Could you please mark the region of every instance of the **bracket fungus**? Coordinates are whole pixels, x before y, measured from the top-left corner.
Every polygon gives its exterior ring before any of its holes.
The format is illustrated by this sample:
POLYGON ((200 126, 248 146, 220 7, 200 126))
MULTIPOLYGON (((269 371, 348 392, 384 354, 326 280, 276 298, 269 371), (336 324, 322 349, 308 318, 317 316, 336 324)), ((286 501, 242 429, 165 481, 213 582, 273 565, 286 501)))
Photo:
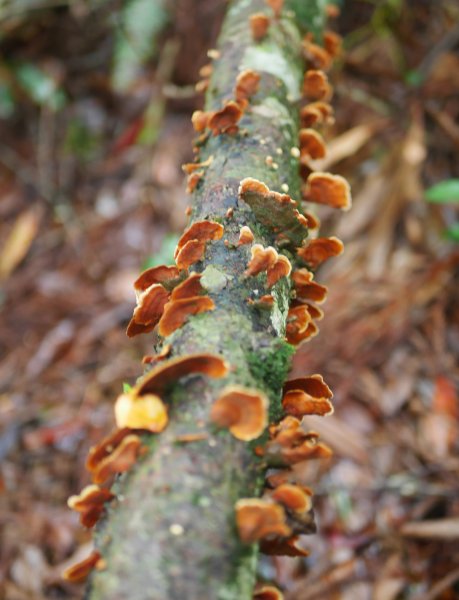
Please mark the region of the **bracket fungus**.
POLYGON ((259 222, 273 229, 281 230, 282 237, 294 244, 299 245, 307 237, 308 231, 308 218, 301 214, 297 208, 297 202, 291 198, 288 194, 283 194, 270 190, 264 183, 252 178, 245 178, 240 183, 238 193, 240 198, 249 205, 259 222))
MULTIPOLYGON (((115 405, 115 415, 117 426, 121 428, 138 429, 158 433, 164 430, 168 422, 168 417, 166 407, 161 399, 156 394, 147 394, 140 396, 136 396, 135 389, 131 392, 120 395, 117 399, 115 405)), ((125 438, 121 445, 126 444, 127 438, 125 438)))
POLYGON ((306 38, 304 38, 302 43, 303 53, 305 58, 311 65, 317 69, 328 71, 330 69, 332 62, 332 58, 326 49, 325 49, 306 38))
POLYGON ((170 296, 171 301, 193 297, 205 293, 205 291, 201 284, 201 273, 191 273, 188 277, 175 287, 170 296))
POLYGON ((310 490, 294 484, 287 483, 279 485, 271 494, 271 497, 285 508, 291 511, 299 513, 304 513, 310 511, 312 507, 311 496, 310 490))
POLYGON ((313 281, 314 274, 305 268, 301 268, 294 271, 293 270, 292 277, 297 298, 301 300, 311 300, 319 304, 324 302, 328 292, 327 287, 313 281))
POLYGON ((269 17, 262 13, 253 13, 249 18, 250 28, 253 40, 258 42, 262 40, 267 34, 269 28, 270 22, 269 17))
POLYGON ((254 244, 251 248, 251 258, 244 273, 246 277, 259 275, 259 273, 267 271, 269 268, 274 266, 278 258, 278 254, 275 248, 269 246, 265 248, 260 244, 254 244))
POLYGON ((309 395, 303 391, 299 390, 292 390, 285 393, 283 397, 282 404, 285 412, 290 415, 301 417, 308 415, 327 416, 333 414, 333 406, 328 398, 322 397, 317 398, 309 395))
POLYGON ((253 600, 284 600, 284 596, 280 590, 274 586, 271 585, 261 584, 256 586, 253 596, 253 600))
POLYGON ((326 146, 323 138, 315 129, 305 128, 300 130, 299 137, 300 152, 302 158, 309 158, 315 160, 324 158, 326 154, 326 146))
POLYGON ((278 281, 283 277, 288 277, 290 274, 292 269, 292 265, 287 257, 283 255, 279 255, 276 261, 272 266, 267 269, 267 287, 269 288, 273 286, 278 281))
POLYGON ((205 250, 206 243, 221 239, 225 228, 217 222, 205 220, 193 223, 184 233, 179 240, 176 247, 174 255, 178 269, 182 270, 186 269, 193 264, 203 258, 205 250))
POLYGON ((230 134, 237 133, 238 129, 237 124, 243 115, 243 111, 241 108, 240 104, 232 100, 228 100, 220 110, 214 112, 210 115, 206 126, 211 130, 214 136, 222 134, 230 134))
POLYGON ((212 406, 210 416, 212 421, 220 427, 228 428, 232 435, 238 439, 244 441, 250 441, 260 436, 267 426, 268 408, 268 400, 266 396, 259 391, 236 385, 225 387, 212 406))
POLYGON ((285 512, 282 506, 271 501, 255 498, 249 499, 241 499, 237 501, 235 506, 236 516, 236 523, 241 541, 248 544, 256 542, 268 536, 273 536, 288 537, 292 533, 290 527, 287 525, 285 512))
POLYGON ((310 174, 307 180, 306 185, 303 189, 303 197, 306 201, 325 205, 344 210, 349 210, 352 204, 350 186, 346 179, 338 175, 334 175, 327 173, 315 172, 310 174))
POLYGON ((98 485, 92 484, 87 486, 77 495, 70 496, 67 502, 68 506, 80 514, 80 521, 83 526, 89 528, 95 525, 103 511, 106 503, 116 496, 106 488, 100 488, 98 485))
POLYGON ((164 313, 159 321, 158 328, 158 332, 161 336, 166 337, 170 335, 184 324, 191 315, 195 315, 215 309, 215 302, 208 296, 196 296, 192 297, 187 297, 175 300, 172 300, 165 305, 164 313))
POLYGON ((236 84, 234 90, 234 95, 237 102, 248 100, 257 93, 261 77, 260 74, 251 69, 247 69, 238 74, 236 80, 236 84))
POLYGON ((110 476, 128 471, 135 463, 140 453, 141 441, 137 435, 131 433, 125 436, 119 444, 106 457, 99 461, 92 471, 92 477, 95 484, 103 484, 110 476))
POLYGON ((161 363, 148 372, 141 381, 137 389, 137 394, 140 395, 152 393, 157 394, 163 393, 167 387, 181 378, 193 374, 200 374, 215 378, 221 378, 227 375, 229 371, 229 365, 221 356, 210 354, 192 354, 188 355, 175 357, 161 363))
POLYGON ((297 249, 297 256, 307 264, 311 268, 315 268, 328 259, 339 255, 343 252, 344 248, 342 241, 333 236, 328 238, 317 238, 312 240, 305 246, 297 249))
POLYGON ((306 71, 303 81, 303 94, 310 100, 324 100, 326 101, 330 99, 332 95, 332 88, 329 83, 327 75, 322 70, 311 69, 306 71))
POLYGON ((340 55, 342 47, 342 39, 340 35, 330 30, 326 30, 323 35, 323 40, 325 49, 332 58, 334 58, 340 55))
POLYGON ((309 551, 298 545, 299 536, 295 535, 287 539, 279 538, 275 538, 268 540, 264 540, 260 542, 260 551, 264 554, 268 555, 298 557, 306 557, 310 555, 309 551))
POLYGON ((137 296, 138 296, 149 288, 154 284, 160 284, 167 289, 172 289, 180 279, 181 274, 176 266, 171 266, 161 265, 144 270, 134 283, 134 288, 137 296))
POLYGON ((87 558, 76 564, 70 567, 65 570, 62 576, 64 580, 74 583, 80 582, 86 579, 90 574, 94 567, 98 568, 97 567, 98 562, 101 560, 101 555, 98 551, 94 550, 87 558))
POLYGON ((248 226, 242 226, 240 230, 238 244, 239 246, 242 245, 248 244, 253 242, 254 238, 254 236, 252 232, 248 226))

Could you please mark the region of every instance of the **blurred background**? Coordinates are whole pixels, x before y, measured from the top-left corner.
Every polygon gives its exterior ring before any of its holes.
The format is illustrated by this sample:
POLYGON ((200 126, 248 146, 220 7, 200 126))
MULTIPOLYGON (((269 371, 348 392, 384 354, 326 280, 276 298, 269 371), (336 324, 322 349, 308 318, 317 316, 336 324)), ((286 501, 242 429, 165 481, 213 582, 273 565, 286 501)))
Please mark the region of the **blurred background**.
MULTIPOLYGON (((133 280, 144 267, 171 261, 174 245, 186 222, 187 196, 180 164, 192 160, 191 112, 204 102, 193 86, 218 33, 227 2, 215 0, 0 0, 0 599, 82 599, 82 589, 60 581, 61 570, 87 553, 89 538, 65 503, 89 481, 83 466, 88 449, 114 426, 113 402, 125 382, 132 383, 141 371, 140 358, 151 350, 150 335, 128 340, 124 330, 134 307, 133 280)), ((319 166, 346 176, 353 186, 354 208, 344 215, 322 209, 323 233, 338 235, 347 244, 344 255, 318 273, 317 280, 331 287, 320 335, 297 351, 294 374, 321 372, 335 391, 335 416, 307 421, 336 452, 329 464, 311 462, 300 467, 302 479, 314 488, 319 534, 303 539, 312 552, 307 559, 264 559, 260 567, 263 576, 279 580, 289 600, 338 599, 342 600, 459 599, 459 458, 458 454, 459 246, 459 4, 454 0, 347 0, 330 26, 344 36, 345 53, 331 73, 337 122, 328 129, 329 154, 319 166)))

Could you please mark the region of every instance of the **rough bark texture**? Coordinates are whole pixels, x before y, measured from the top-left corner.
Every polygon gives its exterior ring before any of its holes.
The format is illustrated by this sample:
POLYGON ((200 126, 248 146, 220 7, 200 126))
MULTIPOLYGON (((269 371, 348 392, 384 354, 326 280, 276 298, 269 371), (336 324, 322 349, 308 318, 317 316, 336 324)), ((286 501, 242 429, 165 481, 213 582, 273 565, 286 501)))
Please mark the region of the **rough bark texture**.
POLYGON ((239 134, 210 137, 201 148, 200 161, 213 154, 214 159, 193 196, 192 220, 212 219, 221 222, 225 228, 223 239, 208 244, 204 260, 194 265, 192 270, 205 273, 203 281, 216 305, 215 310, 194 317, 165 341, 172 345, 173 356, 204 351, 223 355, 233 368, 224 380, 213 380, 203 377, 189 377, 176 383, 164 399, 170 407, 170 422, 163 434, 143 437, 148 450, 132 471, 118 479, 114 487, 118 498, 108 506, 107 518, 97 527, 95 542, 106 563, 106 569, 93 572, 86 597, 91 600, 247 600, 251 598, 255 579, 257 546, 241 545, 235 528, 234 505, 239 498, 260 495, 265 467, 252 451, 253 445, 236 440, 228 431, 218 431, 209 421, 209 411, 219 389, 228 384, 237 383, 262 390, 270 397, 272 418, 280 415, 281 387, 289 369, 293 348, 284 339, 290 284, 284 277, 271 289, 276 302, 272 310, 259 310, 248 304, 247 300, 267 293, 265 275, 246 278, 243 274, 250 256, 250 245, 237 247, 240 226, 248 225, 255 234, 255 241, 265 245, 274 244, 274 233, 259 224, 249 207, 238 199, 238 185, 244 177, 253 177, 266 183, 271 189, 280 191, 283 183, 288 184, 291 196, 299 198, 298 160, 289 152, 297 143, 298 119, 296 102, 299 98, 303 69, 300 53, 300 36, 292 15, 273 23, 267 39, 257 44, 252 41, 248 21, 250 13, 269 10, 263 0, 239 0, 231 4, 219 42, 220 58, 215 61, 206 107, 209 111, 220 108, 222 100, 230 99, 237 74, 241 69, 251 68, 262 75, 260 89, 240 123, 239 134), (208 432, 208 439, 182 444, 176 440, 182 433, 208 432), (278 168, 267 165, 266 156, 272 156, 278 168), (232 218, 225 216, 229 208, 235 209, 232 218))

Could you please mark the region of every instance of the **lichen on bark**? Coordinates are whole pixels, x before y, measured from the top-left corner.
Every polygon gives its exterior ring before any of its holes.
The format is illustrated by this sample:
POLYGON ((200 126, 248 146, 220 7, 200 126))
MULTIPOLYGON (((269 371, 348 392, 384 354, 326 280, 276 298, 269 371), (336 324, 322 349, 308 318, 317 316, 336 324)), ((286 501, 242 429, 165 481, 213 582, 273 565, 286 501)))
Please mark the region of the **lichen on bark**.
POLYGON ((206 102, 206 110, 220 109, 222 101, 231 99, 236 78, 241 69, 251 67, 261 74, 260 88, 239 124, 241 130, 235 135, 209 136, 200 148, 200 161, 214 157, 193 195, 191 221, 216 220, 226 227, 223 239, 207 244, 205 258, 193 266, 193 270, 205 273, 203 283, 216 306, 215 310, 191 317, 186 324, 166 339, 174 356, 205 352, 222 355, 231 366, 230 374, 223 381, 191 376, 176 382, 163 398, 169 407, 170 423, 160 435, 145 435, 142 439, 147 451, 132 470, 118 478, 114 486, 117 499, 108 506, 106 518, 97 526, 95 543, 104 560, 104 568, 93 572, 86 596, 90 600, 198 600, 250 600, 255 582, 257 547, 242 544, 237 535, 234 517, 234 504, 240 498, 261 494, 265 465, 253 452, 253 445, 237 440, 226 430, 217 430, 209 421, 209 412, 218 392, 224 385, 237 384, 259 389, 270 397, 270 418, 279 418, 282 385, 288 372, 293 349, 284 339, 291 282, 284 278, 267 291, 265 274, 249 277, 244 275, 250 255, 250 245, 237 246, 240 228, 247 224, 255 235, 255 241, 265 246, 275 244, 275 233, 258 222, 253 211, 238 198, 239 182, 246 177, 256 178, 275 190, 287 186, 292 197, 299 197, 298 157, 290 150, 297 145, 298 121, 297 101, 303 73, 299 32, 292 15, 287 10, 279 21, 272 21, 267 40, 258 44, 252 40, 248 21, 251 13, 270 12, 263 0, 237 0, 230 5, 219 43, 220 56, 215 62, 206 102), (261 310, 247 301, 272 292, 275 301, 272 310, 261 310), (206 435, 201 440, 185 443, 180 436, 194 433, 206 435))

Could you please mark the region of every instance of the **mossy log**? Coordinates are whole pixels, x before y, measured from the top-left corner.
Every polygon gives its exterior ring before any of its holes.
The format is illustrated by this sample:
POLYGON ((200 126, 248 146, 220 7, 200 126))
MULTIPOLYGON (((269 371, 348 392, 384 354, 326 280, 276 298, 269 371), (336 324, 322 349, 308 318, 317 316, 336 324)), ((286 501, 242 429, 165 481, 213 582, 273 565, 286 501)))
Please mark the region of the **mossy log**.
MULTIPOLYGON (((184 325, 163 341, 172 347, 171 357, 203 352, 221 355, 232 366, 227 378, 215 380, 201 376, 186 377, 170 386, 163 398, 169 409, 169 424, 162 433, 141 435, 147 451, 129 472, 119 476, 112 490, 116 495, 95 531, 95 545, 103 560, 103 568, 92 571, 85 598, 95 600, 250 600, 256 579, 257 544, 241 544, 236 528, 234 507, 237 499, 261 495, 266 465, 252 450, 268 436, 249 443, 236 439, 226 430, 219 430, 209 421, 209 413, 220 389, 232 383, 262 390, 270 399, 270 420, 280 418, 282 386, 289 370, 294 348, 284 340, 292 281, 284 276, 268 291, 265 273, 249 277, 244 274, 250 259, 250 245, 237 245, 241 226, 250 226, 255 242, 267 246, 277 243, 274 229, 261 223, 252 209, 237 195, 241 180, 249 176, 265 183, 273 190, 286 191, 295 199, 300 195, 298 144, 299 117, 298 110, 304 66, 301 50, 301 37, 293 12, 284 10, 279 19, 272 18, 267 36, 260 42, 253 41, 248 17, 257 11, 273 15, 264 0, 236 0, 230 5, 218 45, 206 101, 206 111, 220 110, 223 102, 232 99, 236 76, 246 68, 261 74, 260 85, 238 125, 238 133, 203 136, 199 143, 199 162, 213 157, 192 195, 191 221, 212 220, 225 226, 223 238, 207 244, 204 259, 194 264, 192 270, 203 274, 201 282, 216 305, 214 310, 190 317, 184 325), (257 305, 257 299, 269 292, 275 301, 268 309, 257 305)), ((294 260, 294 248, 284 246, 281 253, 294 260)))

